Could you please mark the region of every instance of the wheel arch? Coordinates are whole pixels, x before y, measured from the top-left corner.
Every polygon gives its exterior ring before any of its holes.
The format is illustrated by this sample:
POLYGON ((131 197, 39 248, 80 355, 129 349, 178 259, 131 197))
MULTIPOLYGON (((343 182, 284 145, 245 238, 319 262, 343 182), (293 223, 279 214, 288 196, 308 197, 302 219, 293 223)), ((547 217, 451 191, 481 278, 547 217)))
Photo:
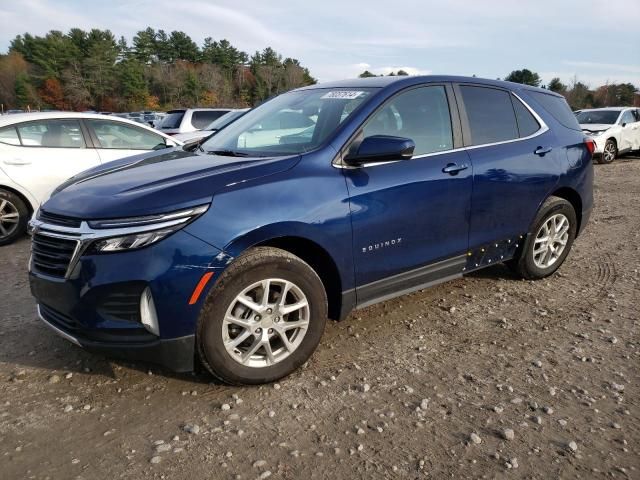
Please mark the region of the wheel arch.
POLYGON ((562 187, 557 189, 550 194, 550 197, 553 196, 561 198, 569 202, 573 207, 576 215, 577 221, 577 228, 576 232, 580 232, 582 223, 583 205, 582 198, 578 192, 572 188, 568 187, 562 187))
POLYGON ((13 187, 9 186, 5 184, 0 184, 0 190, 6 190, 14 194, 20 198, 24 202, 27 207, 29 211, 30 216, 35 212, 35 208, 32 202, 28 197, 28 196, 19 190, 13 187))
POLYGON ((344 264, 342 273, 335 256, 331 254, 327 245, 331 245, 330 238, 323 242, 322 239, 316 239, 301 225, 291 223, 282 229, 282 225, 265 227, 255 230, 244 236, 235 240, 226 246, 223 251, 232 258, 237 258, 244 252, 251 248, 266 246, 282 249, 297 256, 310 265, 316 272, 324 285, 328 303, 329 318, 336 320, 344 319, 354 305, 346 305, 350 302, 343 300, 343 290, 349 289, 349 278, 345 278, 344 272, 349 270, 349 266, 344 264))
POLYGON ((307 238, 295 236, 284 236, 268 239, 252 246, 254 247, 267 246, 281 249, 289 252, 297 256, 310 265, 320 278, 324 286, 327 297, 329 318, 336 320, 341 319, 342 303, 342 280, 337 266, 333 258, 328 251, 317 243, 307 238))

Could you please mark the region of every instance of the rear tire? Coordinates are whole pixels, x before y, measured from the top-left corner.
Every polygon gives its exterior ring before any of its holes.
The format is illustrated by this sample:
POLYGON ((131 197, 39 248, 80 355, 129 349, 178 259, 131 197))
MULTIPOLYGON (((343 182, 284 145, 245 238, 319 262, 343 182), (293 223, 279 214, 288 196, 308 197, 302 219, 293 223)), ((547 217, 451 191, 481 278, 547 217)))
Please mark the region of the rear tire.
POLYGON ((200 359, 210 373, 224 382, 235 385, 268 383, 289 375, 309 359, 319 343, 324 330, 328 313, 327 299, 323 283, 313 269, 301 259, 286 251, 269 247, 257 247, 248 251, 237 259, 222 275, 207 297, 199 319, 196 340, 200 359))
POLYGON ((570 251, 577 233, 577 217, 574 208, 567 200, 557 197, 549 197, 542 205, 533 223, 533 227, 518 255, 509 264, 513 271, 523 278, 532 280, 544 278, 553 274, 563 263, 570 251))
POLYGON ((603 151, 599 158, 599 163, 604 164, 610 164, 615 160, 618 155, 617 144, 613 139, 608 139, 605 144, 603 151))
POLYGON ((4 189, 0 189, 0 246, 9 244, 25 234, 27 229, 27 225, 29 218, 29 209, 20 197, 10 191, 4 189))

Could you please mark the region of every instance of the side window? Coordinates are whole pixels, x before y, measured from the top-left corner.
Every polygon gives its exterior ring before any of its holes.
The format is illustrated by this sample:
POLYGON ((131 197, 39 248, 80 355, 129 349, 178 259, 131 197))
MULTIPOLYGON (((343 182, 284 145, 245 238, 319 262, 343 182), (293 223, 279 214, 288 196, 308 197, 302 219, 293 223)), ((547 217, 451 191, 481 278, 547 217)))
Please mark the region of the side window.
POLYGON ((452 149, 453 145, 453 136, 451 120, 446 94, 445 87, 441 86, 429 86, 409 90, 394 97, 380 109, 368 120, 363 129, 364 137, 379 135, 386 135, 404 137, 413 140, 416 146, 414 156, 452 149))
POLYGON ((0 129, 0 142, 6 144, 19 146, 21 144, 15 127, 10 126, 6 127, 0 129))
POLYGON ((191 123, 194 128, 199 129, 203 129, 209 125, 209 124, 223 115, 228 112, 222 111, 196 111, 192 113, 191 123))
POLYGON ((624 124, 634 123, 636 121, 633 114, 631 110, 626 110, 622 115, 620 122, 621 125, 624 124))
POLYGON ((85 148, 85 142, 78 120, 56 119, 54 120, 47 120, 27 122, 17 125, 17 129, 23 146, 36 147, 61 148, 85 148))
POLYGON ((98 140, 99 144, 96 148, 110 149, 151 150, 165 146, 165 142, 164 137, 130 125, 122 123, 106 120, 95 120, 91 119, 86 121, 93 130, 98 140))
POLYGON ((492 88, 469 86, 464 85, 460 87, 471 131, 471 140, 473 145, 481 145, 510 140, 518 138, 519 136, 514 109, 512 105, 509 92, 492 88))
POLYGON ((536 119, 522 102, 514 96, 511 97, 516 117, 519 134, 520 138, 531 136, 540 129, 540 125, 536 119))

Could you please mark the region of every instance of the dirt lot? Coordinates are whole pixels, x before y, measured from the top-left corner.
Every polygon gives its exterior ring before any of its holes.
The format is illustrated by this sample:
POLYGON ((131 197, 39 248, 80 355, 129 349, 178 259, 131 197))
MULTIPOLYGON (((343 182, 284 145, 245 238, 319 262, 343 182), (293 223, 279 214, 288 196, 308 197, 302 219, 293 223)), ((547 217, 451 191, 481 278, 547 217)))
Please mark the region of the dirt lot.
POLYGON ((592 221, 558 274, 546 281, 528 282, 515 279, 500 265, 441 286, 353 313, 344 323, 330 323, 317 353, 304 369, 278 384, 254 388, 233 388, 213 383, 207 375, 175 375, 145 366, 111 361, 86 353, 53 334, 37 320, 27 280, 28 239, 0 250, 0 479, 233 478, 517 478, 640 478, 640 158, 627 157, 611 165, 596 165, 596 207, 592 221))

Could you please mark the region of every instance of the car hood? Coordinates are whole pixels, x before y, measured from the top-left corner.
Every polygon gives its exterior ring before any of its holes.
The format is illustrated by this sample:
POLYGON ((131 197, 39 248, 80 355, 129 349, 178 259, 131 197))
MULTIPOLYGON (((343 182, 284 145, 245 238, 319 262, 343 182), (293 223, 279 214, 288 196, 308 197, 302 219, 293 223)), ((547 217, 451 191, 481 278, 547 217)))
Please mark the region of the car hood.
POLYGON ((147 215, 166 212, 210 202, 216 192, 229 185, 254 179, 287 170, 297 163, 300 156, 271 158, 244 158, 212 155, 200 152, 188 152, 181 149, 174 149, 170 151, 155 152, 122 159, 88 170, 71 178, 57 188, 49 199, 42 205, 42 209, 50 213, 84 219, 97 219, 147 215))
POLYGON ((580 126, 583 131, 598 132, 604 131, 612 127, 614 125, 608 124, 580 124, 580 126))

